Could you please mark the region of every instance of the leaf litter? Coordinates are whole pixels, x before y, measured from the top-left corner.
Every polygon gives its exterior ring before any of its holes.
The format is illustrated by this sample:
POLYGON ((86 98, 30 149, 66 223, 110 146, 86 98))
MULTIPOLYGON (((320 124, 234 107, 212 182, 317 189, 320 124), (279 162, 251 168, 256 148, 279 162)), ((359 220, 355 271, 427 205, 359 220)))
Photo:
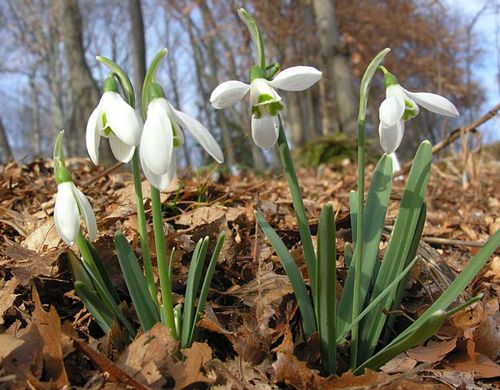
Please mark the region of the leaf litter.
MULTIPOLYGON (((347 372, 338 377, 325 378, 320 375, 318 339, 304 340, 300 330, 297 307, 290 284, 272 248, 255 226, 253 210, 260 210, 289 248, 303 275, 307 275, 291 200, 285 178, 277 174, 228 176, 222 174, 215 180, 206 179, 207 191, 200 199, 198 180, 182 176, 161 194, 169 251, 175 247, 173 284, 174 302, 182 302, 194 241, 206 235, 214 238, 223 230, 228 234, 212 283, 205 313, 200 320, 201 340, 182 352, 184 359, 176 352, 177 343, 160 323, 130 342, 116 323, 109 335, 103 334, 74 292, 63 244, 55 232, 52 218, 55 194, 51 159, 41 159, 26 165, 13 162, 0 168, 0 292, 0 386, 10 389, 95 388, 185 389, 200 388, 227 389, 274 389, 286 386, 297 389, 378 388, 487 388, 499 377, 500 325, 499 298, 500 292, 500 255, 499 251, 463 293, 465 298, 483 292, 484 300, 450 318, 433 339, 396 357, 377 372, 369 371, 358 378, 347 370, 346 349, 339 347, 339 363, 347 372)), ((429 207, 428 218, 418 252, 420 259, 412 271, 401 310, 409 317, 419 316, 473 256, 481 242, 500 226, 500 175, 492 162, 484 161, 478 169, 483 186, 463 189, 460 176, 455 173, 439 167, 432 171, 427 198, 429 207), (467 241, 459 246, 454 240, 467 241)), ((85 190, 96 213, 100 231, 95 244, 119 291, 125 314, 138 324, 120 272, 113 246, 113 232, 122 230, 141 259, 131 173, 117 171, 102 175, 104 168, 91 166, 87 159, 71 159, 76 183, 87 183, 85 190)), ((345 278, 344 243, 351 240, 348 203, 348 192, 356 187, 353 164, 341 167, 322 166, 319 170, 302 169, 298 172, 313 235, 316 231, 320 209, 326 201, 332 203, 337 213, 339 287, 345 278)), ((386 226, 393 225, 405 181, 395 181, 386 226)), ((147 219, 152 220, 148 183, 143 182, 147 219)), ((403 315, 396 321, 394 332, 402 330, 409 322, 403 315)), ((375 168, 369 165, 367 181, 375 168)), ((151 232, 151 255, 155 256, 151 232)))

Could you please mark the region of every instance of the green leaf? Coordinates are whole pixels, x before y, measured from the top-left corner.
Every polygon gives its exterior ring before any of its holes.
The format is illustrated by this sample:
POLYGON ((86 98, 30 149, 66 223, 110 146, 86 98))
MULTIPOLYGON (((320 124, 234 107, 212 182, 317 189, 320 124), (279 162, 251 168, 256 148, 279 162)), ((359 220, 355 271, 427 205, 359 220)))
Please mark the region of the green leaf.
POLYGON ((421 322, 411 333, 409 333, 395 341, 371 358, 358 367, 354 372, 354 374, 361 374, 367 368, 375 370, 379 368, 384 364, 399 354, 424 342, 432 336, 442 325, 447 315, 443 310, 437 310, 432 315, 427 317, 425 321, 421 322))
POLYGON ((344 248, 344 259, 346 268, 349 269, 350 265, 352 261, 353 255, 353 251, 350 243, 346 242, 344 248))
POLYGON ((203 312, 208 295, 209 289, 212 279, 225 238, 225 232, 223 231, 220 235, 210 261, 205 277, 200 294, 192 328, 191 330, 191 334, 188 341, 187 346, 190 347, 193 341, 196 339, 197 329, 196 325, 202 312, 203 312))
POLYGON ((372 60, 366 69, 361 82, 360 89, 360 105, 358 119, 364 122, 366 116, 366 112, 368 100, 368 92, 370 88, 373 77, 378 67, 390 50, 389 48, 385 48, 372 60))
POLYGON ((358 199, 356 191, 352 190, 351 189, 349 196, 350 219, 351 221, 351 234, 353 242, 353 250, 356 248, 357 242, 356 243, 357 237, 357 217, 358 209, 357 202, 358 204, 358 199))
POLYGON ((182 322, 181 345, 181 349, 188 348, 189 339, 191 335, 194 324, 195 303, 205 259, 208 247, 209 239, 210 238, 206 237, 204 239, 200 239, 197 244, 191 261, 188 277, 182 322))
POLYGON ((325 204, 321 212, 319 221, 317 243, 318 250, 317 257, 317 279, 318 297, 317 301, 318 307, 317 311, 318 315, 318 327, 321 350, 321 358, 324 373, 328 375, 335 374, 336 370, 336 261, 336 235, 335 216, 331 204, 325 204))
POLYGON ((93 289, 93 283, 91 279, 84 266, 80 260, 74 253, 71 249, 67 249, 66 252, 69 262, 70 269, 74 280, 82 283, 88 286, 88 288, 93 289))
MULTIPOLYGON (((403 269, 411 247, 413 238, 417 229, 421 210, 429 177, 432 157, 432 149, 429 141, 424 141, 420 146, 415 157, 400 205, 398 214, 390 240, 376 280, 371 298, 371 302, 400 274, 403 269)), ((377 345, 386 320, 386 315, 382 312, 382 308, 390 309, 394 298, 394 293, 371 311, 361 324, 361 342, 359 348, 361 362, 368 360, 372 355, 377 345)))
POLYGON ((109 68, 115 77, 116 76, 119 82, 123 92, 125 96, 125 99, 131 107, 135 108, 135 95, 133 87, 129 77, 121 67, 111 60, 102 56, 98 56, 95 58, 109 68))
POLYGON ((105 285, 117 304, 121 301, 108 273, 106 268, 95 247, 89 239, 85 238, 88 248, 93 259, 97 270, 102 278, 105 285))
MULTIPOLYGON (((368 293, 378 258, 379 246, 386 215, 387 209, 389 203, 392 184, 392 159, 389 155, 384 154, 378 163, 373 176, 367 196, 366 206, 364 212, 364 219, 367 223, 364 224, 362 263, 359 291, 359 298, 360 302, 364 302, 368 293)), ((352 302, 354 294, 355 284, 356 263, 352 262, 350 266, 342 295, 339 304, 339 312, 337 326, 337 330, 338 334, 344 334, 346 329, 351 323, 353 319, 352 306, 352 302)), ((350 197, 354 201, 349 204, 355 207, 355 213, 357 213, 357 196, 351 191, 350 197)), ((356 258, 356 252, 360 246, 358 244, 354 250, 353 258, 356 258)))
POLYGON ((153 60, 150 65, 144 81, 142 93, 142 104, 143 118, 146 118, 147 114, 148 100, 148 91, 149 85, 155 81, 157 72, 162 61, 168 52, 167 48, 162 48, 158 53, 153 60))
MULTIPOLYGON (((407 259, 406 264, 410 262, 416 256, 418 248, 425 224, 427 209, 426 203, 424 201, 420 214, 419 219, 412 242, 407 259)), ((393 304, 390 310, 393 311, 399 310, 404 294, 406 290, 409 274, 401 281, 398 287, 393 304)), ((397 317, 393 315, 388 318, 385 333, 383 338, 384 344, 388 344, 388 342, 394 333, 392 331, 393 326, 397 317)))
POLYGON ((402 338, 411 333, 437 311, 446 309, 449 305, 453 303, 456 299, 465 289, 486 263, 491 256, 500 245, 500 230, 498 230, 486 243, 473 258, 450 285, 432 305, 409 327, 393 340, 393 342, 397 342, 402 338))
POLYGON ((296 297, 301 315, 304 333, 307 340, 316 331, 316 326, 315 315, 307 289, 300 272, 298 268, 283 242, 272 228, 257 210, 255 212, 255 216, 260 227, 270 242, 277 254, 290 281, 296 297))
POLYGON ((115 234, 115 246, 123 275, 137 314, 141 323, 143 331, 149 331, 160 319, 155 304, 150 295, 142 270, 136 257, 126 238, 120 231, 115 234))
POLYGON ((87 285, 77 280, 74 284, 75 291, 78 296, 82 301, 89 312, 97 322, 101 328, 105 333, 109 333, 113 324, 114 320, 113 314, 108 310, 106 306, 98 296, 97 293, 90 289, 87 285))
POLYGON ((85 262, 83 262, 86 270, 91 277, 98 294, 100 298, 106 306, 114 315, 125 327, 128 331, 131 339, 135 338, 135 331, 129 321, 126 319, 121 310, 113 298, 104 284, 101 277, 94 271, 90 265, 85 262))
POLYGON ((349 331, 358 323, 380 302, 397 287, 401 280, 407 276, 415 263, 419 257, 415 257, 408 265, 384 291, 360 313, 353 323, 350 324, 348 328, 338 335, 336 340, 337 344, 341 343, 349 331))

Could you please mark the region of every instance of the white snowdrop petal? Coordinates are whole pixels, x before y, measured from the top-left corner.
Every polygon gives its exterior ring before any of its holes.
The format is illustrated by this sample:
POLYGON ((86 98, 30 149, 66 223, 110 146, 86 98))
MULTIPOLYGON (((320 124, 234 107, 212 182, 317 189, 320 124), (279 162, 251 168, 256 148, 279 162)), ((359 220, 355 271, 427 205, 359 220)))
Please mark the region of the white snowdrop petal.
POLYGON ((72 182, 68 182, 59 184, 54 211, 54 220, 57 232, 63 241, 70 245, 71 245, 75 242, 79 232, 80 226, 80 216, 73 189, 74 185, 72 182))
POLYGON ((277 88, 287 91, 301 91, 309 88, 321 79, 322 75, 322 72, 310 66, 295 66, 281 71, 270 83, 271 86, 277 88))
POLYGON ((144 173, 150 184, 156 188, 161 191, 168 187, 173 177, 168 169, 166 174, 160 175, 156 174, 147 168, 147 165, 143 161, 142 154, 140 153, 141 164, 144 173))
POLYGON ((212 135, 199 121, 184 113, 180 111, 176 110, 171 106, 170 106, 179 124, 191 134, 196 140, 214 159, 220 163, 224 161, 223 153, 219 145, 215 139, 212 135))
POLYGON ((99 104, 94 110, 91 115, 88 121, 86 129, 86 144, 88 153, 92 161, 96 165, 98 165, 99 157, 99 152, 100 136, 99 132, 98 123, 99 117, 102 115, 99 104))
POLYGON ((79 207, 80 205, 80 210, 83 216, 88 233, 89 240, 92 241, 96 238, 97 232, 97 227, 95 215, 92 208, 90 203, 85 195, 75 186, 74 191, 79 207))
POLYGON ((168 115, 169 107, 165 99, 158 98, 149 103, 148 109, 148 113, 140 143, 140 152, 143 165, 153 173, 158 175, 162 175, 166 173, 173 154, 173 136, 171 120, 168 115))
POLYGON ((263 149, 271 149, 276 143, 278 138, 279 132, 279 122, 277 116, 264 116, 259 119, 256 119, 254 114, 252 117, 252 136, 254 141, 257 145, 263 149))
POLYGON ((113 154, 116 159, 124 163, 128 163, 132 158, 134 154, 136 147, 128 145, 114 135, 112 133, 109 137, 110 146, 113 154))
POLYGON ((406 94, 410 97, 419 105, 428 110, 437 114, 451 117, 455 117, 459 116, 458 110, 452 102, 442 96, 436 94, 424 92, 413 93, 406 90, 404 90, 406 94))
POLYGON ((136 111, 131 106, 127 104, 119 94, 114 92, 106 92, 103 96, 103 108, 106 114, 106 118, 109 126, 116 136, 119 138, 125 143, 131 146, 137 146, 140 141, 143 127, 142 120, 136 111))
POLYGON ((239 81, 231 80, 222 83, 215 88, 210 97, 210 101, 214 108, 221 109, 229 107, 233 105, 242 99, 247 93, 250 89, 249 85, 239 81))
POLYGON ((384 125, 390 127, 395 126, 398 121, 400 121, 405 111, 405 104, 403 100, 399 97, 394 96, 390 96, 384 100, 380 106, 379 111, 379 115, 380 121, 384 123, 384 125))
POLYGON ((381 122, 380 121, 379 128, 380 144, 385 153, 388 154, 395 152, 400 145, 404 134, 404 121, 400 120, 393 126, 388 126, 381 122))

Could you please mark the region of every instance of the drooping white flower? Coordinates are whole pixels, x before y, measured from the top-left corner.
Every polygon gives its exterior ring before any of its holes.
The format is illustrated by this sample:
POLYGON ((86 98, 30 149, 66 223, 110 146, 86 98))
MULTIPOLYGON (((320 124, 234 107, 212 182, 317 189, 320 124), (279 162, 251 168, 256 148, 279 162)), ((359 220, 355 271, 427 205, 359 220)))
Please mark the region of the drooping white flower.
POLYGON ((252 136, 255 143, 260 147, 264 149, 269 149, 273 147, 278 139, 279 131, 279 121, 277 115, 283 108, 282 100, 275 89, 280 89, 286 91, 301 91, 310 87, 321 79, 322 73, 318 70, 312 67, 306 66, 298 66, 286 69, 279 73, 273 80, 269 81, 266 78, 265 73, 259 66, 255 65, 252 70, 257 69, 258 71, 252 76, 250 85, 234 80, 224 82, 215 88, 210 97, 210 101, 215 109, 222 109, 231 106, 240 100, 250 91, 250 100, 252 116, 252 136))
POLYGON ((95 238, 97 233, 97 227, 94 213, 88 200, 82 192, 76 187, 72 181, 59 183, 54 212, 54 218, 56 230, 63 241, 70 245, 75 242, 80 231, 80 226, 81 216, 84 220, 88 231, 89 238, 92 242, 95 238))
POLYGON ((379 116, 380 120, 379 129, 379 133, 381 146, 385 153, 390 154, 397 150, 402 140, 404 133, 404 122, 410 120, 419 114, 419 105, 428 110, 437 114, 456 118, 459 114, 455 106, 447 99, 437 94, 422 92, 415 93, 408 91, 398 84, 396 77, 381 67, 385 73, 384 78, 384 83, 386 87, 386 98, 382 103, 379 109, 379 116))
POLYGON ((110 143, 111 149, 113 154, 117 160, 126 163, 132 159, 136 146, 139 144, 143 126, 142 120, 137 112, 128 104, 123 99, 117 91, 117 87, 116 83, 112 77, 108 77, 104 84, 104 92, 98 105, 92 113, 88 121, 86 132, 86 143, 88 152, 92 161, 97 165, 99 160, 99 146, 101 137, 108 138, 110 143))
POLYGON ((162 190, 167 187, 175 175, 176 169, 176 163, 175 150, 184 144, 184 137, 181 127, 188 131, 196 140, 217 162, 222 163, 224 159, 222 151, 218 143, 210 133, 200 122, 186 114, 177 110, 165 99, 163 91, 158 84, 152 84, 149 89, 156 91, 148 106, 147 117, 141 139, 139 153, 142 167, 146 177, 155 188, 162 190))

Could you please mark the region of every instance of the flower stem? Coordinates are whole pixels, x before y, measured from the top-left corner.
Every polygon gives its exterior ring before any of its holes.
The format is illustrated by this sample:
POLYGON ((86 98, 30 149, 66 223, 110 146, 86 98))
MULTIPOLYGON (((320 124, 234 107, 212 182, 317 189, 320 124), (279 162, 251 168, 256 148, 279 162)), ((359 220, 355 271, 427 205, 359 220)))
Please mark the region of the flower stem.
POLYGON ((281 159, 288 183, 296 216, 303 248, 311 286, 313 295, 314 302, 316 303, 316 258, 313 245, 308 221, 299 185, 283 125, 282 120, 280 115, 278 115, 279 121, 279 135, 277 143, 279 152, 281 159))
MULTIPOLYGON (((365 160, 365 120, 360 118, 358 121, 358 199, 357 222, 357 246, 355 262, 354 290, 353 297, 352 322, 355 322, 360 312, 360 294, 361 272, 362 260, 363 238, 364 194, 364 178, 365 172, 364 168, 365 160)), ((355 369, 357 366, 357 352, 359 327, 357 322, 353 327, 351 333, 351 369, 355 369)))
POLYGON ((143 263, 146 276, 146 283, 152 299, 158 309, 158 301, 156 291, 156 286, 154 280, 153 271, 148 238, 146 220, 143 201, 143 197, 141 183, 141 177, 139 164, 138 149, 136 148, 132 161, 134 182, 135 195, 137 207, 138 225, 139 230, 141 247, 143 263))
POLYGON ((77 237, 76 242, 82 259, 89 265, 96 274, 97 275, 101 276, 99 270, 89 249, 84 237, 80 230, 77 237))
POLYGON ((159 190, 152 186, 151 187, 151 198, 153 214, 153 220, 156 250, 161 292, 162 302, 161 310, 162 318, 165 318, 166 326, 171 330, 173 338, 177 339, 174 316, 172 297, 171 281, 169 276, 168 269, 166 251, 165 240, 163 228, 161 203, 159 190))

